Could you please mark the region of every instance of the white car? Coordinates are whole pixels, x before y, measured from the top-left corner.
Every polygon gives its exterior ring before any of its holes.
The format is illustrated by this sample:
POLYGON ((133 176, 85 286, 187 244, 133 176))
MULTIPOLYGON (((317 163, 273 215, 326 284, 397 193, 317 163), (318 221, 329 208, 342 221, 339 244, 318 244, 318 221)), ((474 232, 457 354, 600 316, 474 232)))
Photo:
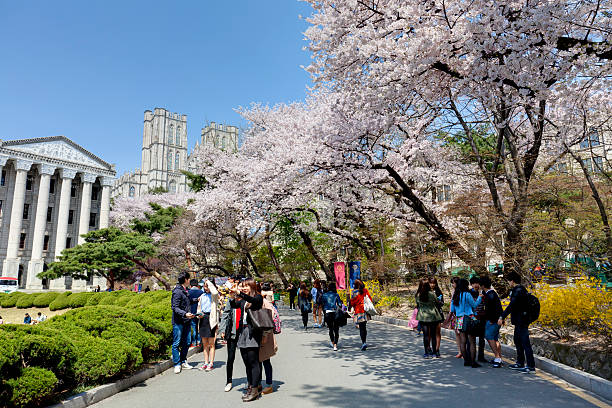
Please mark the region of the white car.
POLYGON ((18 282, 17 278, 11 277, 0 277, 0 293, 11 293, 17 291, 18 286, 18 282))

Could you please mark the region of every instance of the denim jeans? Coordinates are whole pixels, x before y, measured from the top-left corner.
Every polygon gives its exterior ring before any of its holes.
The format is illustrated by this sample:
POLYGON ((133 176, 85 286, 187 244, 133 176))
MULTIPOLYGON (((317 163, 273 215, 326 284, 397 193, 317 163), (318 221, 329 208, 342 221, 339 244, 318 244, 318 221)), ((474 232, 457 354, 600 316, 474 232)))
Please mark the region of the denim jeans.
POLYGON ((177 324, 173 324, 173 332, 172 355, 173 364, 178 365, 186 361, 188 350, 189 349, 188 338, 191 328, 191 322, 187 321, 186 323, 177 324))
POLYGON ((194 344, 198 345, 201 343, 201 339, 199 335, 198 319, 192 319, 191 321, 190 334, 188 340, 188 344, 194 344))
POLYGON ((528 326, 523 326, 519 325, 515 326, 514 333, 514 340, 517 353, 517 363, 520 365, 525 365, 525 358, 527 363, 527 367, 535 368, 535 362, 532 347, 530 342, 528 326))

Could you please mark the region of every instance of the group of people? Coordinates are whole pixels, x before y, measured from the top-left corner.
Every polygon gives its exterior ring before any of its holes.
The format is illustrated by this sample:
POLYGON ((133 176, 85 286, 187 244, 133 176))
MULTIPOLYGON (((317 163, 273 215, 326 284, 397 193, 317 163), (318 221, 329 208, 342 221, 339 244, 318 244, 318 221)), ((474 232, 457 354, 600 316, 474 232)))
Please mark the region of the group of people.
MULTIPOLYGON (((33 320, 32 317, 28 314, 30 313, 25 313, 23 324, 32 325, 36 324, 41 323, 47 320, 47 316, 42 313, 43 312, 38 312, 36 317, 33 320)), ((1 317, 0 316, 0 321, 3 322, 1 317)))
POLYGON ((312 287, 309 291, 305 282, 300 282, 299 291, 292 284, 289 288, 290 309, 295 310, 296 306, 295 300, 297 296, 297 306, 300 310, 304 330, 308 330, 308 320, 312 312, 314 322, 313 327, 320 328, 326 325, 329 331, 330 345, 334 351, 338 351, 339 333, 339 328, 346 324, 347 312, 352 310, 354 323, 359 329, 362 344, 360 348, 364 352, 367 348, 367 322, 370 318, 363 307, 367 299, 371 302, 372 298, 364 283, 358 279, 354 281, 350 299, 345 306, 337 291, 335 282, 329 282, 325 285, 318 279, 313 282, 312 287))
POLYGON ((179 276, 178 283, 172 292, 172 313, 173 335, 172 356, 175 373, 179 373, 184 369, 194 368, 186 362, 188 350, 191 344, 203 344, 204 363, 199 370, 213 371, 217 333, 226 344, 227 350, 226 372, 227 376, 225 391, 229 392, 233 387, 233 367, 236 353, 239 349, 245 367, 248 385, 242 398, 246 403, 258 399, 261 395, 273 392, 272 367, 270 359, 278 350, 273 330, 263 330, 254 317, 256 312, 265 309, 269 310, 270 315, 280 322, 280 318, 273 302, 261 295, 271 291, 269 286, 262 286, 250 278, 236 277, 228 279, 224 286, 225 296, 220 296, 220 291, 212 280, 205 280, 201 285, 195 280, 189 282, 189 274, 185 272, 179 276), (265 372, 265 388, 261 385, 262 371, 265 372), (187 289, 189 283, 191 288, 187 289))
POLYGON ((481 367, 481 363, 490 363, 493 368, 498 368, 503 366, 499 336, 500 329, 504 324, 507 317, 511 314, 511 322, 514 326, 514 340, 517 353, 517 362, 509 366, 509 368, 527 373, 535 372, 535 362, 529 336, 529 318, 527 298, 528 293, 525 287, 521 285, 521 276, 515 272, 510 272, 506 278, 511 288, 510 302, 504 311, 498 293, 493 289, 491 280, 488 276, 480 277, 474 276, 469 280, 456 277, 452 279, 453 292, 450 308, 450 314, 445 319, 442 309, 444 299, 435 277, 420 280, 416 296, 417 311, 416 317, 423 334, 424 358, 440 358, 441 325, 454 330, 459 351, 456 357, 464 359, 464 365, 475 368, 481 367), (484 355, 485 341, 489 344, 494 356, 493 360, 486 360, 484 355))

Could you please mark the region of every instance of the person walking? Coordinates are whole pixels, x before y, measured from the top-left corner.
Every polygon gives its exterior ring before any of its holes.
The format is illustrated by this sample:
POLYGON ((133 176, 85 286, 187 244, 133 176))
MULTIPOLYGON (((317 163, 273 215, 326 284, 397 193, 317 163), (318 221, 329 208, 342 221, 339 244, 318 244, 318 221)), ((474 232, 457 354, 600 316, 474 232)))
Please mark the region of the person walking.
POLYGON ((312 300, 313 318, 314 322, 313 327, 318 328, 322 327, 323 323, 322 318, 322 295, 323 293, 320 280, 316 279, 313 284, 313 288, 311 290, 312 300))
MULTIPOLYGON (((461 334, 459 330, 456 325, 457 323, 457 317, 451 306, 449 326, 454 330, 455 334, 455 338, 458 350, 458 354, 454 358, 463 358, 463 355, 461 345, 461 334)), ((458 280, 459 282, 460 278, 455 276, 451 279, 451 283, 454 294, 455 289, 456 291, 458 280)))
POLYGON ((270 283, 266 282, 261 285, 261 295, 271 303, 274 304, 274 291, 272 290, 272 286, 270 283))
POLYGON ((457 318, 457 327, 460 333, 460 342, 461 352, 464 358, 464 366, 471 366, 475 368, 482 366, 476 362, 476 342, 474 332, 473 324, 475 320, 475 309, 480 303, 482 299, 482 293, 476 301, 472 296, 469 289, 469 282, 465 279, 460 279, 457 283, 451 304, 451 312, 454 312, 457 318), (470 350, 466 350, 466 344, 469 338, 469 342, 470 350))
POLYGON ((245 365, 248 385, 247 390, 242 399, 246 402, 254 401, 260 397, 260 393, 261 373, 259 361, 259 352, 262 336, 262 332, 254 327, 252 322, 248 315, 248 310, 255 311, 260 310, 263 306, 263 297, 257 291, 256 282, 251 278, 243 281, 238 287, 233 290, 236 298, 230 301, 233 308, 239 309, 238 341, 237 345, 240 351, 243 361, 245 365))
POLYGON ((218 324, 219 293, 213 281, 205 279, 203 287, 203 292, 199 298, 197 306, 199 328, 199 332, 203 347, 204 361, 204 365, 200 367, 200 371, 212 371, 214 365, 216 332, 218 324))
POLYGON ((436 299, 436 305, 439 312, 442 320, 436 325, 435 336, 435 350, 439 351, 434 355, 438 358, 440 357, 439 353, 441 341, 441 326, 444 319, 444 314, 442 308, 444 304, 444 297, 442 292, 438 284, 436 277, 433 276, 429 278, 429 283, 431 291, 435 295, 436 299))
POLYGON ((298 290, 293 284, 289 284, 288 288, 287 288, 289 295, 289 309, 291 310, 295 310, 295 301, 298 291, 298 290))
POLYGON ((423 343, 425 352, 423 356, 427 359, 434 357, 440 358, 440 354, 436 344, 436 328, 442 320, 441 314, 438 308, 438 300, 435 295, 430 286, 429 279, 424 278, 420 281, 416 296, 416 301, 418 309, 418 313, 417 317, 423 328, 423 343))
POLYGON ((521 277, 517 272, 513 271, 508 274, 507 279, 511 288, 510 297, 510 302, 499 318, 498 325, 503 326, 508 315, 511 315, 511 322, 514 326, 514 341, 517 354, 517 359, 516 363, 509 366, 509 368, 527 373, 531 373, 535 372, 535 362, 532 348, 529 336, 529 326, 527 297, 528 293, 525 287, 521 283, 521 277), (525 359, 527 364, 525 367, 525 359))
POLYGON ((336 290, 336 285, 333 281, 327 284, 327 291, 322 296, 322 306, 324 313, 324 318, 329 330, 330 344, 334 351, 338 351, 339 331, 339 326, 336 320, 336 311, 338 307, 342 308, 343 304, 336 290))
MULTIPOLYGON (((478 344, 477 361, 487 363, 488 361, 484 358, 485 340, 484 336, 485 332, 485 303, 483 300, 475 309, 475 316, 478 321, 478 325, 475 330, 475 334, 478 339, 478 344)), ((482 292, 480 284, 480 280, 481 278, 477 276, 473 276, 469 281, 471 286, 470 292, 475 300, 479 297, 482 292)))
POLYGON ((172 320, 173 333, 172 356, 175 374, 179 374, 182 369, 191 369, 192 367, 187 363, 186 359, 189 346, 188 342, 188 338, 191 327, 191 321, 195 316, 191 311, 191 302, 188 296, 187 285, 189 277, 189 273, 183 272, 178 275, 178 284, 173 288, 171 298, 172 320))
POLYGON ((351 295, 350 306, 354 313, 354 318, 359 330, 362 343, 360 350, 364 352, 367 348, 367 321, 370 317, 365 312, 364 304, 366 295, 370 301, 373 301, 371 296, 364 283, 359 279, 355 279, 353 288, 351 295))
MULTIPOLYGON (((274 392, 273 383, 273 373, 270 358, 276 355, 278 348, 275 337, 274 332, 270 330, 263 333, 259 351, 260 371, 265 373, 265 382, 266 386, 262 389, 261 393, 265 395, 274 392)), ((278 318, 278 312, 274 304, 264 297, 263 304, 263 308, 270 310, 273 316, 277 315, 278 318)))
MULTIPOLYGON (((198 307, 198 303, 200 296, 204 293, 201 289, 198 283, 197 279, 190 279, 190 288, 188 291, 188 295, 190 299, 191 303, 191 313, 195 315, 197 312, 198 307)), ((201 344, 201 339, 199 333, 199 319, 191 319, 191 324, 190 335, 188 341, 191 347, 195 347, 201 344)))
POLYGON ((226 385, 224 389, 225 392, 229 392, 233 387, 233 367, 237 348, 238 336, 238 329, 240 321, 240 308, 232 308, 232 302, 235 298, 235 290, 240 281, 240 278, 236 277, 228 279, 229 283, 226 287, 228 288, 229 292, 222 314, 219 325, 219 330, 222 339, 226 341, 227 352, 226 371, 226 385))
POLYGON ((494 354, 494 358, 491 362, 493 368, 500 368, 503 364, 501 353, 501 345, 499 341, 499 334, 500 326, 497 324, 503 310, 500 299, 496 291, 491 288, 491 279, 487 276, 485 276, 480 279, 480 283, 484 291, 485 317, 485 332, 484 337, 488 342, 494 354))
POLYGON ((308 319, 308 315, 312 312, 312 307, 311 303, 313 298, 311 292, 308 291, 305 283, 303 281, 300 285, 300 289, 298 297, 298 306, 300 310, 302 318, 303 326, 304 330, 307 330, 308 319))

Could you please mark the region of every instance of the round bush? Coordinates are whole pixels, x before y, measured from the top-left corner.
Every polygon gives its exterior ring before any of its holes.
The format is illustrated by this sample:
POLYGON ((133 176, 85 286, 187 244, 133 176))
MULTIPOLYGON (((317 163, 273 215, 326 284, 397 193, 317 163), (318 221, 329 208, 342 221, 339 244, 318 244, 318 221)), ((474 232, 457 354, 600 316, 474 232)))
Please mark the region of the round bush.
POLYGON ((74 293, 69 296, 67 300, 68 300, 68 304, 70 308, 78 308, 83 307, 87 304, 89 297, 93 294, 85 292, 80 292, 82 293, 74 293))
POLYGON ((85 306, 93 306, 98 305, 101 300, 106 296, 108 295, 108 292, 93 292, 95 293, 91 293, 85 306))
POLYGON ((61 293, 49 304, 49 309, 52 311, 58 310, 65 309, 69 307, 69 302, 68 298, 73 293, 69 291, 61 293))
POLYGON ((122 341, 112 340, 108 340, 92 336, 83 336, 73 340, 77 357, 75 368, 75 374, 80 384, 93 384, 105 382, 114 378, 123 373, 131 371, 139 366, 138 361, 142 361, 140 350, 122 341))
POLYGON ((5 297, 2 300, 0 304, 3 308, 11 308, 16 306, 16 302, 20 299, 19 298, 25 294, 24 292, 20 292, 16 291, 18 292, 13 292, 9 294, 5 297))
POLYGON ((33 302, 34 298, 38 295, 34 294, 24 294, 17 299, 15 307, 22 309, 30 308, 33 306, 33 302))
POLYGON ((132 299, 137 297, 135 293, 131 293, 129 292, 128 291, 129 295, 124 294, 119 296, 115 301, 114 305, 122 306, 126 306, 128 302, 130 302, 132 299))
POLYGON ((114 305, 116 300, 117 300, 120 295, 120 291, 117 291, 113 292, 106 292, 107 295, 102 297, 100 300, 98 304, 101 305, 114 305))
POLYGON ((54 301, 56 297, 60 295, 60 293, 58 292, 47 292, 45 293, 41 293, 34 297, 33 304, 34 307, 38 307, 40 308, 45 307, 49 307, 50 303, 54 301))
POLYGON ((58 383, 58 379, 54 373, 43 368, 35 367, 25 367, 19 377, 5 381, 12 391, 12 395, 10 401, 13 406, 18 407, 29 407, 39 405, 44 401, 48 400, 53 394, 58 383))

